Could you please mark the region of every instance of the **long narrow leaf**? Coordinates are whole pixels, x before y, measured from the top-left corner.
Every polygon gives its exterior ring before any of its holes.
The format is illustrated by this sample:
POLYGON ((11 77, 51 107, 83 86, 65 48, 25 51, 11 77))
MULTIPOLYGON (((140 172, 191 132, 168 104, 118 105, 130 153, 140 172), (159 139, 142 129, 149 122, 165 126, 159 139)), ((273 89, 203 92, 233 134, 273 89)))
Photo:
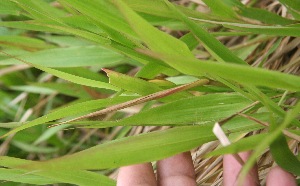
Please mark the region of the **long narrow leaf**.
MULTIPOLYGON (((116 90, 114 91, 120 90, 114 86, 107 83, 102 82, 89 79, 81 77, 71 74, 66 73, 58 70, 46 67, 28 62, 18 58, 5 53, 6 55, 8 55, 13 58, 19 61, 34 67, 43 71, 47 72, 56 76, 63 79, 70 81, 74 83, 83 85, 88 86, 99 88, 103 88, 111 90, 116 90)), ((3 51, 0 51, 2 53, 4 53, 3 51)))
POLYGON ((158 52, 162 52, 170 55, 175 54, 180 54, 184 56, 194 57, 186 45, 184 43, 161 31, 151 25, 145 20, 142 18, 131 9, 122 1, 121 0, 119 1, 113 1, 125 17, 128 22, 132 28, 147 45, 154 51, 158 52))
POLYGON ((270 149, 272 156, 277 164, 284 169, 298 176, 300 175, 300 162, 297 158, 290 150, 286 141, 285 137, 282 134, 271 144, 270 149))
MULTIPOLYGON (((118 87, 128 91, 137 93, 141 95, 146 95, 164 90, 157 85, 153 83, 145 81, 144 80, 128 76, 120 73, 114 72, 110 70, 105 69, 104 71, 106 72, 109 79, 110 84, 114 85, 118 87)), ((167 101, 167 100, 171 101, 175 99, 178 99, 192 96, 193 95, 186 92, 180 92, 161 99, 167 101)))
MULTIPOLYGON (((107 67, 112 66, 118 64, 125 59, 124 56, 110 50, 106 49, 102 47, 94 46, 87 46, 82 47, 62 48, 44 50, 28 54, 23 55, 17 57, 25 61, 29 61, 30 63, 40 65, 44 67, 71 67, 90 66, 107 67)), ((3 60, 0 61, 0 65, 17 64, 22 64, 22 62, 14 58, 3 60)))
POLYGON ((20 126, 12 130, 6 134, 0 137, 4 137, 8 135, 25 129, 31 127, 42 124, 58 119, 68 116, 76 115, 77 114, 96 109, 125 101, 132 99, 132 97, 116 97, 118 98, 106 99, 95 100, 79 103, 66 107, 61 108, 54 111, 41 117, 23 124, 20 126))
POLYGON ((233 64, 223 63, 218 63, 206 61, 202 61, 194 59, 188 59, 181 56, 170 56, 159 54, 155 54, 148 51, 144 52, 152 56, 162 59, 174 68, 183 73, 196 76, 201 76, 204 74, 211 74, 238 82, 242 84, 247 84, 259 86, 264 86, 274 88, 280 88, 289 90, 294 91, 300 91, 300 78, 296 76, 268 70, 246 66, 233 64))
POLYGON ((261 141, 268 135, 266 134, 258 134, 256 135, 244 138, 236 142, 224 147, 222 147, 207 154, 206 155, 207 157, 211 156, 215 156, 227 154, 236 154, 240 152, 246 151, 253 150, 256 146, 261 141))
POLYGON ((58 158, 45 162, 33 162, 21 167, 28 170, 58 170, 65 169, 69 170, 80 169, 100 169, 117 167, 132 164, 157 160, 182 152, 189 150, 209 141, 214 140, 215 138, 211 131, 213 126, 195 126, 193 127, 182 127, 161 131, 125 138, 102 144, 80 152, 70 155, 58 158))
POLYGON ((172 4, 166 0, 164 0, 166 3, 174 13, 175 14, 188 26, 197 38, 211 54, 214 57, 218 60, 224 62, 242 64, 246 64, 243 60, 239 58, 235 55, 226 47, 219 41, 198 25, 189 19, 172 4))

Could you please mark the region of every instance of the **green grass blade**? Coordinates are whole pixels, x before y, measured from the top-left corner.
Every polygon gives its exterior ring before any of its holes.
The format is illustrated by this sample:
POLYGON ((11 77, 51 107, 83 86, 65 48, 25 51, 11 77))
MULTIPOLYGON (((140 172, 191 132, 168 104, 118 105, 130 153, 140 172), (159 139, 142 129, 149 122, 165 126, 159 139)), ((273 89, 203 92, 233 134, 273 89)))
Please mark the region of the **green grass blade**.
MULTIPOLYGON (((254 150, 252 155, 250 157, 247 162, 243 167, 241 171, 241 175, 240 180, 243 180, 252 167, 255 163, 257 157, 267 148, 272 145, 275 141, 279 139, 279 143, 282 144, 287 143, 281 139, 280 138, 282 134, 282 130, 289 126, 290 123, 299 115, 300 109, 300 102, 298 102, 298 103, 293 109, 288 111, 284 120, 280 125, 276 125, 271 119, 270 126, 270 131, 267 137, 259 144, 257 146, 254 150)), ((275 153, 276 158, 279 159, 280 163, 282 163, 280 158, 282 158, 282 157, 278 152, 278 146, 275 145, 273 153, 275 153)), ((297 169, 295 170, 294 167, 290 167, 288 164, 286 168, 288 168, 297 171, 299 170, 297 169)), ((291 152, 284 152, 288 157, 291 156, 291 152)), ((291 157, 291 161, 296 163, 297 165, 299 162, 297 163, 293 157, 291 157)), ((285 150, 289 150, 287 146, 286 145, 285 150)))
POLYGON ((240 152, 252 150, 257 146, 257 144, 261 142, 268 134, 259 134, 255 135, 248 137, 242 139, 225 147, 222 147, 207 154, 206 153, 206 157, 223 155, 226 154, 236 154, 240 152))
MULTIPOLYGON (((89 79, 77 76, 72 74, 66 73, 65 72, 50 68, 28 62, 16 57, 12 56, 10 56, 8 53, 7 55, 9 56, 19 61, 34 67, 41 70, 58 77, 74 83, 82 85, 87 86, 98 88, 102 88, 112 90, 118 91, 119 89, 114 86, 107 83, 102 82, 89 79)), ((0 51, 1 53, 5 53, 2 51, 0 51)))
MULTIPOLYGON (((246 64, 244 61, 235 55, 226 47, 219 41, 198 25, 196 24, 187 17, 181 12, 172 4, 168 1, 164 0, 166 3, 170 8, 178 17, 180 19, 185 23, 198 39, 210 53, 211 55, 219 61, 233 63, 242 64, 246 64)), ((164 51, 160 51, 161 54, 164 51)))
POLYGON ((137 114, 119 121, 124 125, 133 124, 158 125, 179 124, 203 124, 215 122, 221 119, 231 115, 235 113, 250 104, 252 102, 243 97, 235 94, 212 94, 208 95, 183 99, 166 104, 137 114))
POLYGON ((140 77, 148 79, 153 79, 158 75, 162 73, 170 76, 178 75, 179 73, 179 72, 175 70, 165 66, 158 64, 152 60, 149 62, 140 70, 138 72, 136 75, 136 77, 140 77))
POLYGON ((46 130, 34 141, 33 145, 37 145, 43 142, 47 142, 47 140, 48 140, 52 137, 56 135, 59 131, 64 130, 64 129, 69 127, 69 125, 61 125, 63 126, 59 126, 54 128, 50 128, 46 130))
POLYGON ((251 104, 251 101, 239 95, 235 94, 210 94, 202 96, 187 98, 174 101, 167 104, 144 111, 136 114, 130 117, 119 120, 116 122, 97 122, 93 127, 110 126, 116 126, 123 125, 127 126, 138 125, 156 125, 160 126, 169 125, 197 125, 213 123, 221 119, 229 116, 237 112, 247 106, 251 104))
POLYGON ((225 2, 221 0, 216 0, 212 1, 208 0, 203 0, 203 1, 210 9, 212 14, 217 15, 215 16, 222 17, 224 19, 232 20, 236 20, 238 16, 234 10, 234 8, 225 2))
POLYGON ((58 183, 58 181, 39 176, 38 175, 30 174, 30 172, 22 170, 12 169, 0 168, 0 179, 1 181, 0 182, 4 183, 3 180, 5 180, 5 182, 16 182, 29 184, 40 185, 45 185, 58 183))
POLYGON ((136 11, 145 13, 153 15, 165 17, 174 18, 174 15, 170 13, 170 12, 167 6, 165 6, 165 4, 159 0, 146 0, 142 2, 143 1, 135 0, 122 0, 129 6, 136 11))
POLYGON ((285 137, 281 134, 270 146, 270 151, 272 154, 272 156, 277 164, 282 168, 298 176, 300 175, 300 162, 297 158, 290 150, 285 137))
MULTIPOLYGON (((23 166, 34 162, 32 161, 26 160, 4 156, 0 156, 0 165, 5 167, 9 167, 10 173, 19 174, 14 177, 7 176, 6 179, 7 180, 13 179, 11 180, 13 181, 26 181, 22 183, 27 183, 29 177, 31 182, 35 181, 36 182, 47 184, 48 183, 68 183, 72 184, 88 186, 99 185, 111 186, 116 185, 115 181, 114 181, 103 175, 88 171, 80 170, 70 170, 66 171, 62 170, 58 171, 54 170, 45 170, 41 171, 41 170, 32 171, 24 169, 19 169, 15 167, 23 166)), ((0 175, 0 177, 4 175, 0 175)), ((0 171, 1 173, 1 168, 0 171)))
MULTIPOLYGON (((30 23, 34 25, 40 26, 43 28, 47 28, 46 30, 52 29, 56 32, 60 32, 59 33, 63 32, 75 35, 100 44, 105 45, 109 45, 111 42, 111 40, 102 34, 96 34, 88 31, 77 29, 70 27, 55 25, 50 24, 46 23, 32 22, 34 23, 30 23)), ((27 29, 26 26, 25 28, 27 29)), ((40 28, 39 26, 38 28, 40 28)))
POLYGON ((88 171, 79 170, 75 170, 59 171, 54 170, 52 171, 43 171, 36 174, 41 175, 48 178, 57 180, 62 183, 68 183, 74 185, 91 186, 100 185, 111 186, 115 186, 116 182, 106 176, 96 173, 88 171))
MULTIPOLYGON (((170 18, 175 19, 179 18, 174 14, 173 14, 163 1, 159 0, 146 0, 142 1, 136 0, 124 0, 124 2, 134 10, 138 12, 145 13, 149 15, 153 15, 156 16, 170 18)), ((201 11, 193 10, 193 9, 177 5, 176 7, 178 8, 183 12, 189 17, 194 17, 211 20, 214 20, 218 18, 210 14, 199 12, 201 11)))
POLYGON ((133 77, 106 69, 103 69, 106 73, 109 78, 109 80, 110 84, 114 85, 122 89, 132 92, 137 93, 141 95, 146 95, 151 94, 155 92, 161 91, 163 89, 152 83, 151 83, 141 79, 133 77))
POLYGON ((106 32, 106 34, 110 36, 114 41, 121 43, 124 45, 132 48, 136 46, 141 46, 135 34, 114 6, 108 1, 98 1, 92 0, 87 3, 80 1, 76 0, 69 1, 71 0, 61 0, 76 9, 85 16, 90 23, 95 25, 106 32), (91 18, 92 22, 88 20, 91 18), (101 21, 99 18, 100 15, 101 21))
POLYGON ((257 8, 246 7, 246 6, 239 2, 242 5, 238 6, 237 10, 239 14, 247 18, 256 20, 265 24, 270 25, 270 24, 275 25, 287 25, 291 24, 296 23, 296 21, 282 17, 276 14, 263 9, 257 8))
POLYGON ((3 137, 7 136, 11 134, 25 129, 31 127, 42 124, 58 119, 68 116, 74 115, 97 109, 122 102, 132 99, 132 97, 127 96, 129 97, 119 97, 108 99, 106 99, 94 100, 80 103, 59 109, 56 110, 48 114, 36 119, 23 124, 20 126, 12 130, 6 134, 1 137, 3 137))
MULTIPOLYGON (((254 98, 255 96, 255 99, 261 102, 268 110, 277 115, 281 118, 284 118, 285 116, 285 112, 281 107, 265 94, 257 88, 252 86, 247 85, 249 86, 245 87, 254 98)), ((294 125, 299 127, 300 126, 300 122, 296 120, 292 121, 292 122, 294 125)))
MULTIPOLYGON (((109 79, 110 84, 114 85, 125 90, 132 92, 137 93, 141 95, 146 95, 161 91, 164 90, 154 83, 148 82, 144 80, 119 73, 109 70, 105 69, 104 71, 106 72, 109 79)), ((180 92, 162 99, 160 99, 165 101, 169 100, 169 101, 178 99, 192 96, 193 95, 186 92, 180 92)))
POLYGON ((55 148, 51 147, 40 147, 26 143, 25 143, 21 141, 14 140, 10 143, 15 146, 22 150, 22 151, 32 153, 40 153, 47 154, 54 153, 58 151, 58 148, 54 147, 55 148))
MULTIPOLYGON (((119 64, 126 58, 124 56, 105 48, 97 46, 84 46, 82 47, 58 48, 54 49, 44 50, 23 55, 17 57, 26 61, 30 61, 30 63, 40 65, 44 67, 75 67, 88 66, 107 67, 119 64)), ((22 64, 22 62, 14 58, 8 58, 10 59, 1 60, 0 65, 22 64)))
POLYGON ((35 19, 49 19, 56 20, 57 22, 61 22, 55 17, 61 17, 65 15, 66 13, 59 9, 57 9, 52 6, 50 6, 50 4, 44 1, 39 2, 32 0, 13 0, 14 4, 15 3, 20 7, 28 12, 30 16, 34 18, 35 19))
POLYGON ((262 34, 276 36, 290 36, 299 37, 300 35, 300 31, 299 33, 300 27, 300 25, 298 24, 294 24, 286 26, 282 26, 274 25, 276 26, 270 25, 272 26, 266 25, 257 25, 253 24, 237 23, 225 22, 215 21, 211 21, 202 19, 194 18, 190 18, 196 21, 209 23, 221 25, 227 28, 246 32, 254 34, 262 34))
POLYGON ((132 28, 137 34, 153 51, 160 52, 172 55, 173 54, 180 54, 183 56, 193 57, 192 53, 190 51, 186 45, 186 44, 179 40, 161 31, 154 27, 136 13, 131 9, 122 1, 121 0, 119 1, 114 1, 114 2, 126 19, 132 28))
POLYGON ((67 156, 40 163, 38 162, 34 162, 21 167, 31 170, 53 170, 68 169, 66 170, 75 169, 99 169, 117 167, 126 165, 152 161, 165 158, 175 154, 189 150, 198 146, 199 145, 215 139, 215 137, 211 134, 212 126, 198 126, 196 127, 183 127, 175 128, 163 131, 154 132, 131 137, 124 138, 102 144, 80 152, 67 156), (51 166, 55 164, 55 167, 51 166))
POLYGON ((52 90, 47 88, 42 87, 38 87, 27 85, 23 85, 21 86, 11 86, 9 87, 11 90, 20 91, 32 93, 43 94, 47 95, 55 93, 56 92, 52 90))
POLYGON ((14 128, 19 126, 22 124, 19 122, 7 122, 5 123, 0 123, 0 128, 14 128))
POLYGON ((10 36, 2 35, 4 36, 0 36, 0 45, 5 46, 16 47, 28 50, 38 50, 45 49, 54 48, 54 46, 39 39, 27 37, 21 36, 16 36, 8 35, 10 36))
POLYGON ((10 15, 19 15, 21 10, 20 9, 17 5, 9 0, 1 0, 0 3, 0 14, 7 15, 7 14, 10 15))
MULTIPOLYGON (((260 125, 253 121, 242 117, 235 117, 224 125, 223 128, 226 133, 247 132, 264 128, 262 125, 260 125)), ((117 122, 93 121, 79 121, 70 123, 71 124, 79 126, 84 126, 84 128, 99 128, 108 127, 119 126, 117 122)), ((254 114, 250 116, 252 116, 263 121, 267 122, 269 118, 269 113, 262 113, 258 114, 254 114)), ((182 124, 172 123, 170 124, 166 124, 164 125, 173 126, 195 126, 195 124, 193 123, 188 123, 182 124)), ((144 126, 146 125, 142 122, 136 124, 132 123, 131 123, 126 126, 144 126)), ((212 122, 210 123, 206 123, 202 125, 212 126, 214 125, 214 121, 213 123, 212 122)), ((151 126, 162 126, 159 124, 151 124, 151 126)), ((214 135, 213 133, 210 135, 214 135)))
POLYGON ((295 19, 300 20, 300 1, 298 0, 279 0, 280 3, 284 5, 284 6, 288 8, 289 12, 292 14, 295 19))
POLYGON ((82 1, 78 0, 59 0, 68 4, 72 7, 96 22, 96 23, 93 24, 101 23, 99 26, 103 24, 108 26, 114 30, 120 31, 134 37, 135 35, 131 28, 130 27, 126 22, 119 12, 109 1, 101 0, 90 0, 88 4, 82 1), (98 18, 101 17, 101 19, 98 18))
MULTIPOLYGON (((24 165, 20 166, 28 170, 46 170, 50 171, 55 170, 71 169, 75 170, 82 169, 99 169, 110 168, 145 162, 149 162, 165 158, 175 154, 189 150, 209 141, 215 140, 216 138, 212 131, 213 124, 208 125, 180 127, 169 129, 164 131, 160 131, 114 140, 71 155, 66 156, 47 161, 48 162, 34 162, 24 165), (55 163, 55 167, 51 166, 55 163)), ((259 129, 261 126, 252 121, 239 117, 228 122, 224 128, 227 131, 250 131, 259 129)))
POLYGON ((81 85, 79 85, 71 83, 30 83, 32 86, 46 88, 53 90, 58 93, 74 97, 83 98, 91 98, 91 95, 87 93, 81 85))
MULTIPOLYGON (((276 14, 263 9, 257 8, 253 8, 245 5, 241 2, 237 0, 230 0, 228 1, 223 1, 222 3, 227 5, 227 7, 225 6, 226 9, 230 9, 235 12, 237 17, 238 17, 240 22, 256 22, 258 21, 265 24, 284 25, 291 24, 295 23, 295 21, 280 16, 276 14)), ((207 2, 212 3, 209 1, 204 1, 207 2)), ((231 10, 227 10, 228 13, 231 10)), ((220 10, 221 12, 225 10, 220 10)), ((225 16, 226 17, 224 13, 223 16, 225 16)))
POLYGON ((11 168, 18 166, 21 166, 29 163, 33 163, 32 162, 31 160, 26 160, 18 158, 11 157, 7 156, 0 156, 0 166, 11 168))
POLYGON ((47 32, 58 33, 62 33, 62 31, 57 30, 59 29, 54 29, 48 28, 40 24, 39 25, 35 24, 37 23, 33 24, 33 21, 0 21, 0 26, 4 27, 13 28, 29 30, 38 31, 47 32))
POLYGON ((206 61, 202 61, 194 59, 190 59, 184 58, 180 56, 170 56, 159 54, 155 54, 148 52, 144 52, 161 59, 177 70, 185 74, 196 76, 200 76, 206 73, 218 76, 227 79, 238 82, 242 84, 246 84, 260 86, 264 86, 272 88, 278 88, 285 89, 293 91, 300 91, 300 78, 296 76, 268 70, 241 65, 232 64, 224 63, 218 63, 206 61))

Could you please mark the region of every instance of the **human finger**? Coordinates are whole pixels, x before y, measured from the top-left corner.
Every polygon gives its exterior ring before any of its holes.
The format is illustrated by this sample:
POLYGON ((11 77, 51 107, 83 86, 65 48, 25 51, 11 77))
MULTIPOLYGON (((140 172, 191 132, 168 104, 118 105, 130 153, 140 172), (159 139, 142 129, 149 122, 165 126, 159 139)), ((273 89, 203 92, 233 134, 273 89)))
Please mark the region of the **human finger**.
MULTIPOLYGON (((223 159, 223 179, 224 177, 223 184, 225 186, 235 186, 238 184, 237 179, 238 181, 238 176, 242 167, 242 165, 237 161, 233 155, 225 155, 223 159)), ((256 164, 255 167, 251 169, 244 181, 243 186, 254 186, 259 185, 257 169, 256 164)), ((243 153, 239 153, 239 155, 244 162, 248 159, 251 153, 249 152, 241 152, 243 153)))
POLYGON ((118 174, 117 182, 117 186, 156 186, 156 180, 151 163, 146 163, 142 164, 132 165, 129 166, 121 167, 118 174))
POLYGON ((183 186, 181 185, 190 186, 196 186, 195 174, 194 167, 191 156, 190 152, 185 152, 163 160, 158 161, 157 164, 157 172, 158 186, 183 186))
POLYGON ((277 166, 273 168, 272 168, 270 172, 268 173, 266 181, 267 184, 265 185, 270 186, 280 185, 285 186, 297 186, 296 180, 293 176, 293 175, 287 172, 281 168, 277 166))

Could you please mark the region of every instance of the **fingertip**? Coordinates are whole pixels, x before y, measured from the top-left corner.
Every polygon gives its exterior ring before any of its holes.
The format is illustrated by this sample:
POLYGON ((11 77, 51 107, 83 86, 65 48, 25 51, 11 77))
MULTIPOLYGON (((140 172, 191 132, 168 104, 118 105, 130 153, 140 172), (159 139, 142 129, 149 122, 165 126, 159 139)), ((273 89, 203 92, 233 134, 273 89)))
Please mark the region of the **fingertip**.
POLYGON ((174 156, 161 160, 157 163, 157 169, 158 185, 172 186, 181 185, 187 185, 191 186, 192 185, 196 185, 195 174, 194 166, 190 152, 183 152, 185 153, 178 154, 174 156))
POLYGON ((151 163, 145 163, 143 164, 139 164, 121 167, 119 170, 118 176, 117 179, 117 186, 142 186, 140 185, 155 186, 156 184, 156 180, 151 163))
POLYGON ((275 166, 277 167, 272 168, 270 172, 268 173, 266 181, 267 182, 267 186, 280 185, 293 186, 297 186, 296 180, 293 175, 279 167, 280 166, 275 166))
MULTIPOLYGON (((225 155, 223 159, 223 185, 226 186, 234 186, 238 184, 237 181, 239 174, 242 168, 242 165, 237 161, 233 155, 225 155)), ((250 172, 245 179, 243 185, 246 186, 254 186, 258 185, 258 179, 257 168, 255 165, 251 170, 250 172)), ((245 163, 251 154, 251 152, 243 152, 238 154, 240 157, 245 163)))

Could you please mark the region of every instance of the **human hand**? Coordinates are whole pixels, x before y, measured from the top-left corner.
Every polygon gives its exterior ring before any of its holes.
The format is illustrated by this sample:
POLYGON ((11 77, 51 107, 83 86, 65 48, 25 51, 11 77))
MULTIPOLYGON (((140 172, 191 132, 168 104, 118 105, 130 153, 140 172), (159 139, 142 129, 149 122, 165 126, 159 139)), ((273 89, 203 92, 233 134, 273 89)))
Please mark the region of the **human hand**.
POLYGON ((164 186, 196 186, 195 173, 193 164, 190 152, 186 152, 158 161, 157 164, 157 180, 156 180, 151 163, 148 163, 128 166, 120 168, 120 169, 117 181, 117 186, 157 186, 155 185, 164 186))
MULTIPOLYGON (((155 177, 151 163, 147 163, 135 165, 128 166, 120 168, 120 169, 117 181, 117 186, 186 186, 196 186, 196 184, 194 168, 190 152, 185 152, 163 160, 157 161, 157 179, 155 177)), ((224 177, 223 186, 233 186, 237 184, 237 177, 241 168, 241 166, 235 159, 232 155, 225 155, 223 162, 223 179, 224 177)), ((267 177, 267 186, 297 186, 295 178, 289 173, 278 167, 274 167, 269 173, 267 177)), ((245 180, 243 186, 254 186, 258 185, 258 179, 257 170, 255 166, 251 171, 251 172, 245 180)), ((242 159, 246 161, 250 154, 249 152, 239 154, 242 159)))

